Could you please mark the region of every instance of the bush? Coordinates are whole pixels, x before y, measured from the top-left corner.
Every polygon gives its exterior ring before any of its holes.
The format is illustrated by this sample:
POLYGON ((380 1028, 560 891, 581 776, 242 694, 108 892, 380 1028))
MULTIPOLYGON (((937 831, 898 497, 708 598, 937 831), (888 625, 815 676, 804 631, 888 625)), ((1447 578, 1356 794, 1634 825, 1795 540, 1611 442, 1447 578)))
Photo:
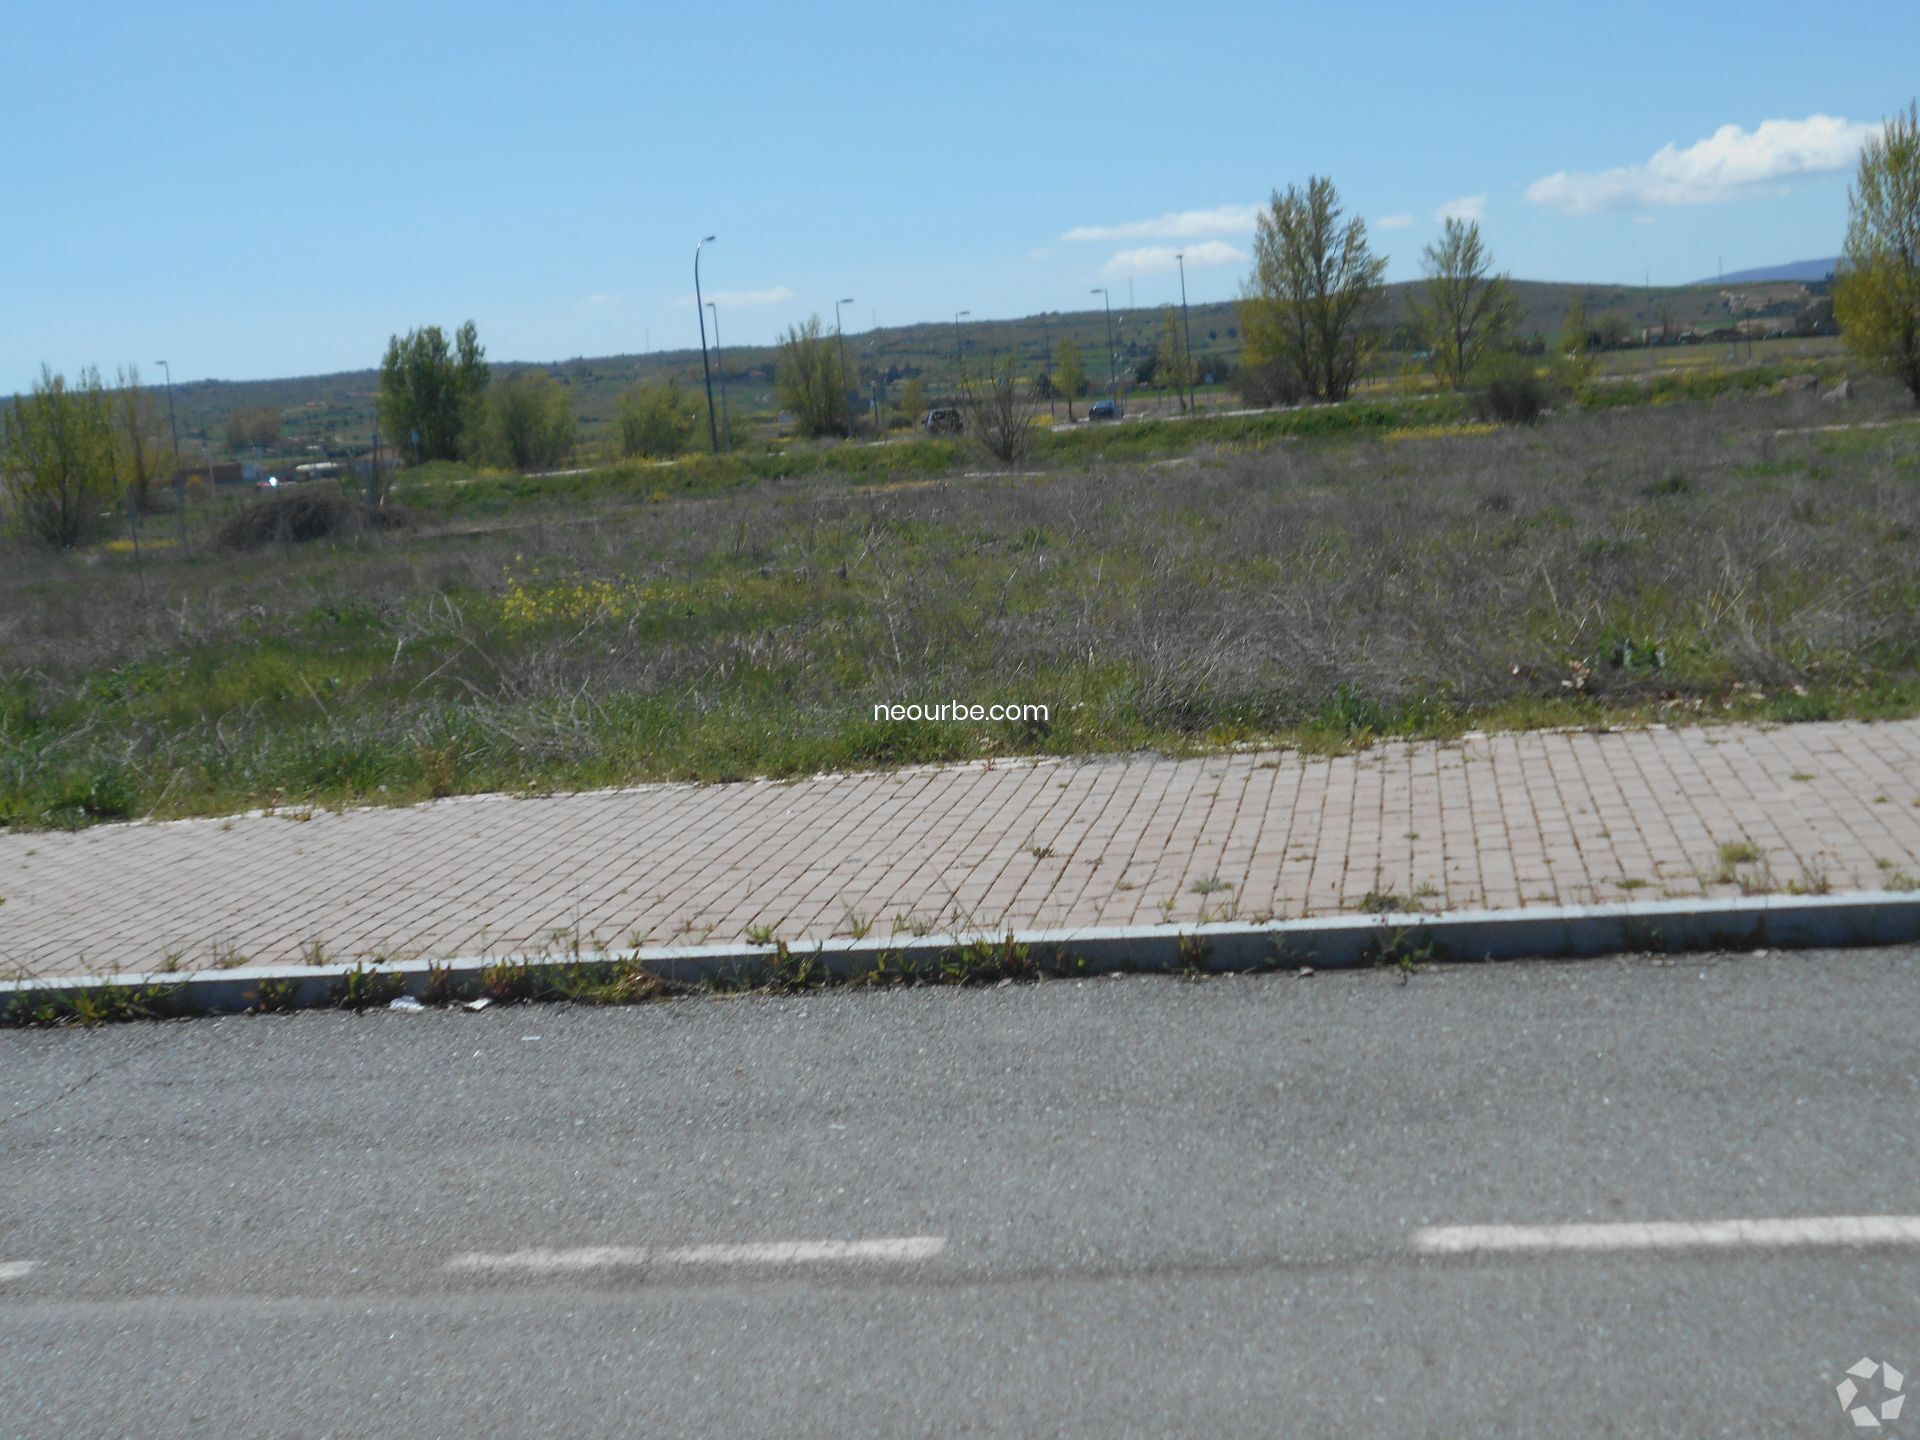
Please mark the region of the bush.
POLYGON ((1485 362, 1477 372, 1477 379, 1483 388, 1482 417, 1504 424, 1530 425, 1536 423, 1556 399, 1557 387, 1553 380, 1540 374, 1534 362, 1516 355, 1504 354, 1485 362))
POLYGON ((44 367, 31 392, 0 410, 0 500, 5 500, 12 528, 29 539, 67 550, 104 536, 111 524, 111 513, 122 497, 115 473, 116 454, 110 404, 96 369, 83 370, 74 384, 44 367))
POLYGON ((671 377, 663 384, 636 384, 623 394, 619 402, 617 424, 621 454, 626 457, 671 457, 685 452, 702 412, 697 403, 683 394, 678 377, 671 377))
POLYGON ((1228 381, 1248 406, 1265 407, 1297 404, 1305 397, 1306 388, 1296 371, 1281 361, 1268 361, 1244 364, 1228 381))
POLYGON ((574 441, 575 421, 567 388, 540 369, 493 381, 481 409, 476 451, 490 465, 524 471, 559 467, 570 454, 574 441))
MULTIPOLYGON (((217 536, 220 547, 232 550, 253 549, 276 543, 298 543, 353 535, 369 527, 365 510, 339 488, 326 486, 284 492, 257 499, 243 506, 223 524, 217 536)), ((388 504, 375 511, 371 527, 384 530, 402 527, 409 520, 405 512, 388 504)))

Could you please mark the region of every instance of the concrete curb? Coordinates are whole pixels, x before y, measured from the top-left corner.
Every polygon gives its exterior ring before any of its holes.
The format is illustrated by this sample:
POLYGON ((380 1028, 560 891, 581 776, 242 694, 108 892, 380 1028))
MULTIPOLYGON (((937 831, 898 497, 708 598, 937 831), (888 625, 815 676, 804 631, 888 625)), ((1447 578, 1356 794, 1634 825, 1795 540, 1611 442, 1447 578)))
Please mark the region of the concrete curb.
MULTIPOLYGON (((1343 968, 1405 958, 1464 962, 1527 958, 1576 958, 1623 952, 1884 945, 1920 941, 1920 894, 1868 892, 1833 896, 1765 896, 1443 913, 1349 914, 1257 924, 1168 925, 1015 932, 1011 942, 1062 959, 1054 973, 1152 972, 1195 967, 1218 973, 1292 967, 1343 968)), ((710 945, 582 954, 477 956, 443 961, 255 967, 208 971, 33 978, 0 983, 0 1012, 80 993, 164 991, 169 1013, 219 1014, 262 1008, 263 986, 276 1010, 335 1004, 348 975, 378 976, 383 994, 462 999, 484 994, 484 971, 507 964, 534 968, 636 962, 664 979, 680 983, 749 982, 770 976, 775 950, 767 946, 710 945)), ((1009 936, 975 934, 826 941, 792 948, 791 956, 814 960, 837 978, 865 974, 884 956, 897 965, 937 966, 952 951, 971 945, 1000 946, 1009 936)))

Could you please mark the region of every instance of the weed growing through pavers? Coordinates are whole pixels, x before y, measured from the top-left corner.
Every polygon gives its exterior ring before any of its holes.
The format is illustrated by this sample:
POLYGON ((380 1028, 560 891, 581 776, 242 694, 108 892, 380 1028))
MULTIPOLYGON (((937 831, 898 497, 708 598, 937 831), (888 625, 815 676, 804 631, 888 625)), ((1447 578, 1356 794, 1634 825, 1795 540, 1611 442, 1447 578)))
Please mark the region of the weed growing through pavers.
POLYGON ((1788 882, 1787 889, 1789 894, 1816 896, 1830 894, 1833 888, 1831 878, 1823 861, 1817 857, 1805 867, 1803 877, 1788 882))
POLYGON ((1714 883, 1741 883, 1741 867, 1753 865, 1761 861, 1761 854, 1752 844, 1745 842, 1724 842, 1719 846, 1717 854, 1717 866, 1713 873, 1714 883))
POLYGON ((1357 908, 1362 913, 1375 914, 1408 913, 1422 910, 1422 905, 1418 900, 1401 895, 1391 889, 1381 891, 1369 891, 1362 899, 1357 908))
POLYGON ((1195 881, 1190 887, 1191 893, 1204 897, 1233 888, 1233 883, 1221 880, 1216 874, 1195 881))

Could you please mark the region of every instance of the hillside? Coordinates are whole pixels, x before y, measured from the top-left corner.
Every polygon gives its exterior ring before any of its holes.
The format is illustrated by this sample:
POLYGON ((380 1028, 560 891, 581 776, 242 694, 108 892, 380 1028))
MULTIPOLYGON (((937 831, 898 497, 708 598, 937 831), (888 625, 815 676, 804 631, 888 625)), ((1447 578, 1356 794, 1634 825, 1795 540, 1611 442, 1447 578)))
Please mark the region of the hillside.
POLYGON ((1732 272, 1719 277, 1711 277, 1694 283, 1700 286, 1761 283, 1781 281, 1807 283, 1824 281, 1833 274, 1839 263, 1839 257, 1828 257, 1823 259, 1800 260, 1776 265, 1732 272))
MULTIPOLYGON (((951 322, 927 322, 848 334, 849 359, 869 393, 878 380, 895 399, 905 378, 920 375, 934 394, 953 382, 957 339, 970 361, 1014 351, 1025 369, 1038 369, 1051 344, 1078 343, 1086 350, 1089 388, 1105 388, 1105 314, 1094 310, 968 321, 957 333, 951 322)), ((378 387, 378 371, 370 369, 324 375, 238 382, 210 380, 179 385, 175 391, 183 446, 191 453, 204 442, 217 457, 227 454, 225 424, 235 412, 269 405, 281 412, 290 452, 311 444, 330 451, 364 447, 372 427, 378 387)), ((1580 294, 1591 318, 1617 313, 1634 334, 1668 316, 1680 327, 1714 328, 1730 323, 1727 303, 1716 286, 1642 287, 1515 281, 1523 335, 1557 337, 1573 295, 1580 294)), ((593 446, 604 438, 622 391, 633 383, 675 376, 691 388, 701 384, 700 352, 688 349, 540 362, 495 360, 496 374, 543 367, 573 389, 583 444, 593 446)), ((772 386, 773 346, 726 348, 715 380, 736 414, 766 414, 777 408, 772 386)), ((1236 361, 1241 346, 1234 303, 1222 302, 1191 307, 1192 343, 1203 374, 1210 356, 1236 361)), ((1122 368, 1156 351, 1163 323, 1160 309, 1115 310, 1115 346, 1122 368)), ((1804 285, 1778 280, 1745 288, 1746 303, 1756 308, 1805 298, 1804 285)), ((1416 283, 1388 286, 1385 320, 1390 327, 1404 323, 1416 283)), ((378 354, 385 337, 370 337, 369 354, 378 354)))

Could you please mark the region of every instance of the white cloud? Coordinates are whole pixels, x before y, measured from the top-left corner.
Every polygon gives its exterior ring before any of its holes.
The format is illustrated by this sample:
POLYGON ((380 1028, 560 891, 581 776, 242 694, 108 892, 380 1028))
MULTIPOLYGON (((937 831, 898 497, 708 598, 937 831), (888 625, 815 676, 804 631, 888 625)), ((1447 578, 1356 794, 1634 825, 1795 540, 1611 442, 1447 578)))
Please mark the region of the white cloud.
POLYGON ((620 297, 603 291, 597 291, 586 297, 585 303, 595 306, 606 306, 618 303, 620 297))
POLYGON ((1641 214, 1633 217, 1633 223, 1636 225, 1651 225, 1655 223, 1655 217, 1649 214, 1641 214))
POLYGON ((1851 170, 1863 142, 1880 128, 1875 124, 1816 114, 1800 120, 1768 119, 1751 132, 1731 123, 1683 149, 1670 142, 1643 163, 1590 172, 1559 171, 1534 182, 1526 192, 1529 201, 1576 215, 1629 207, 1701 204, 1730 200, 1793 177, 1851 170))
MULTIPOLYGON (((793 300, 795 296, 791 289, 783 285, 760 290, 746 291, 723 291, 705 292, 704 299, 723 308, 747 308, 777 304, 793 300)), ((695 302, 695 296, 690 293, 680 297, 676 303, 683 306, 692 306, 695 302)))
POLYGON ((1101 269, 1105 278, 1126 278, 1176 270, 1178 262, 1177 257, 1183 254, 1189 268, 1243 262, 1248 258, 1243 252, 1221 241, 1206 241, 1184 247, 1153 246, 1124 250, 1113 255, 1101 269))
POLYGON ((1459 197, 1444 202, 1434 213, 1433 218, 1437 222, 1455 219, 1476 223, 1485 222, 1488 195, 1483 193, 1478 195, 1459 197))
POLYGON ((1373 220, 1374 228, 1382 230, 1397 230, 1409 228, 1414 224, 1414 217, 1409 213, 1400 212, 1381 216, 1373 220))
POLYGON ((1178 240, 1214 236, 1250 234, 1255 228, 1256 220, 1264 207, 1258 204, 1225 204, 1209 209, 1167 213, 1153 218, 1130 221, 1115 225, 1074 227, 1059 237, 1064 241, 1107 241, 1142 238, 1178 240))

